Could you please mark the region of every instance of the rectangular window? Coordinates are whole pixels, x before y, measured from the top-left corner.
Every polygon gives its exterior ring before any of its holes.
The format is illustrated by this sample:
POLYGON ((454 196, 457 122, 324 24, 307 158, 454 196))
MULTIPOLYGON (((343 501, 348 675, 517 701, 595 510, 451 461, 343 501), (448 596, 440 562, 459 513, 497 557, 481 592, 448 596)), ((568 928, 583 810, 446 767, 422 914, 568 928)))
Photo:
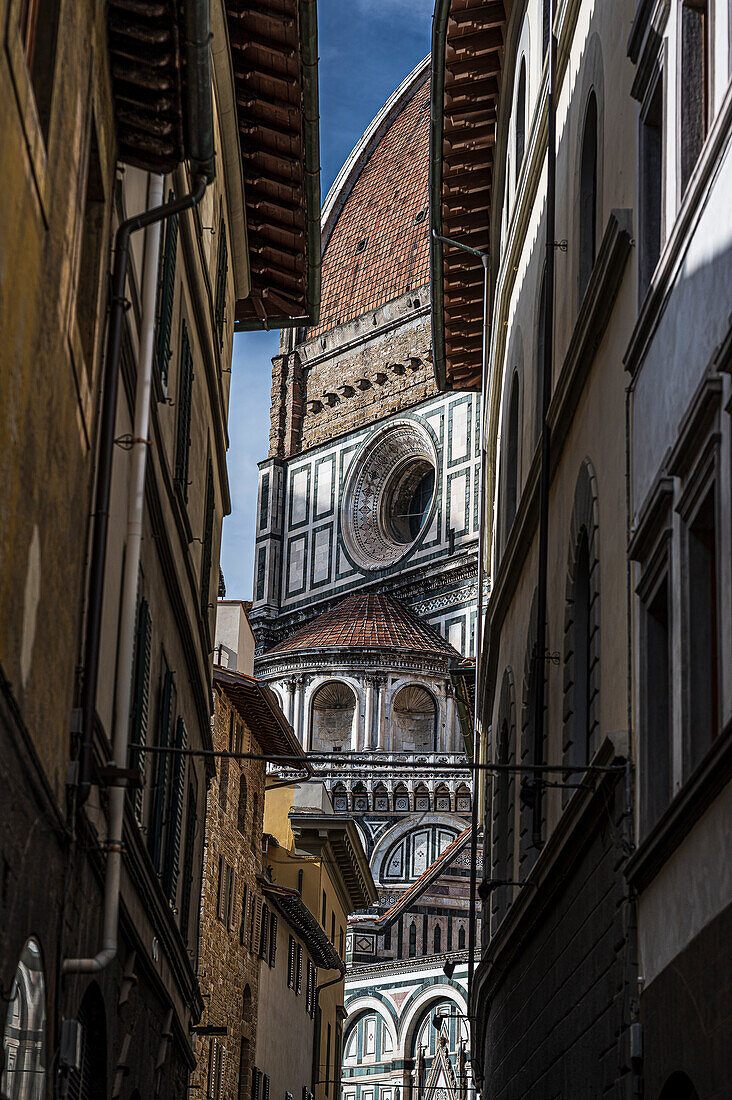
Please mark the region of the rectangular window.
MULTIPOLYGON (((148 822, 147 845, 151 860, 156 871, 160 874, 163 846, 163 833, 166 814, 166 798, 169 786, 168 779, 172 762, 169 753, 159 753, 153 760, 154 779, 152 785, 148 822)), ((173 672, 165 667, 159 692, 159 707, 157 741, 159 746, 167 748, 171 746, 172 723, 175 689, 173 672)))
POLYGON ((105 197, 95 121, 92 116, 91 130, 82 226, 77 289, 76 294, 76 320, 84 358, 85 368, 89 378, 93 378, 97 328, 100 315, 99 304, 102 260, 104 253, 103 243, 105 212, 105 197))
POLYGON ((261 958, 266 960, 268 956, 269 911, 268 906, 263 903, 260 919, 259 949, 258 953, 261 958))
POLYGON ((218 255, 217 260, 217 275, 215 301, 215 321, 220 347, 223 347, 223 335, 225 319, 226 293, 226 287, 228 268, 228 246, 225 223, 222 217, 220 223, 218 255))
POLYGON ((217 896, 217 917, 228 928, 231 923, 232 908, 233 900, 234 878, 233 870, 223 858, 219 856, 219 886, 217 896))
POLYGON ((671 796, 671 706, 670 611, 668 574, 664 573, 655 590, 644 607, 642 622, 643 637, 642 724, 642 766, 641 833, 645 836, 662 814, 671 796))
POLYGON ((324 929, 326 928, 326 924, 327 904, 326 893, 324 889, 322 892, 322 909, 321 922, 324 929))
POLYGON ((228 785, 229 777, 229 770, 230 760, 225 757, 220 759, 219 788, 219 806, 224 813, 227 808, 228 785))
POLYGON ((707 0, 684 0, 681 10, 681 123, 680 131, 681 151, 681 191, 685 192, 699 157, 708 130, 709 98, 709 60, 708 37, 709 24, 707 0))
MULTIPOLYGON (((145 778, 145 762, 142 750, 147 743, 149 716, 149 690, 152 636, 152 623, 148 602, 143 598, 139 603, 133 669, 133 686, 131 716, 131 743, 134 748, 130 755, 130 766, 139 770, 144 785, 145 778)), ((142 825, 143 803, 143 792, 141 787, 132 792, 133 803, 138 824, 142 825)))
MULTIPOLYGON (((178 235, 178 215, 173 215, 164 222, 164 243, 161 251, 156 324, 157 324, 155 351, 157 370, 163 393, 166 394, 169 374, 169 365, 172 353, 171 346, 171 337, 175 290, 175 281, 178 235)), ((174 201, 174 193, 171 189, 168 194, 168 203, 174 201)))
POLYGON ((335 932, 336 926, 335 917, 335 913, 336 912, 332 911, 331 916, 331 932, 330 937, 332 945, 335 945, 335 932))
POLYGON ((256 600, 260 601, 264 599, 266 574, 266 547, 260 547, 258 551, 257 562, 256 591, 256 600))
POLYGON ((193 356, 186 321, 183 319, 181 335, 180 366, 178 384, 178 409, 175 458, 175 483, 184 500, 188 500, 188 485, 192 396, 193 370, 193 356))
POLYGON ((344 953, 344 930, 341 926, 339 936, 339 954, 342 960, 343 959, 344 953))
POLYGON ((240 913, 240 920, 239 941, 242 946, 244 946, 246 937, 246 929, 247 907, 248 891, 247 884, 244 882, 243 887, 242 899, 240 913))
POLYGON ((217 901, 216 905, 217 919, 222 920, 224 891, 224 861, 222 856, 218 856, 218 863, 217 886, 217 901))
POLYGON ((695 769, 718 734, 719 724, 719 671, 717 565, 715 487, 713 482, 687 530, 688 622, 688 650, 687 657, 689 710, 686 735, 685 772, 687 776, 695 769))
POLYGON ((640 168, 639 299, 644 299, 660 256, 662 231, 663 173, 663 79, 659 72, 648 103, 642 114, 640 122, 640 168))
POLYGON ((288 987, 294 989, 295 987, 295 972, 296 950, 296 945, 294 937, 290 935, 288 945, 288 974, 287 981, 288 987))
POLYGON ((196 826, 197 822, 195 788, 189 784, 186 814, 186 825, 180 917, 180 925, 184 938, 188 943, 188 934, 190 915, 190 903, 191 899, 196 826))
POLYGON ((202 550, 201 579, 201 613, 204 621, 208 621, 209 609, 212 558, 212 547, 215 511, 215 496, 213 466, 209 458, 208 466, 205 505, 205 514, 202 550))
POLYGON ((331 1034, 331 1024, 329 1020, 327 1024, 326 1046, 325 1067, 326 1071, 325 1086, 325 1091, 326 1097, 329 1093, 330 1074, 331 1034))
POLYGON ((56 53, 59 4, 59 0, 20 0, 18 20, 20 32, 33 90, 40 123, 44 138, 48 136, 56 53))
POLYGON ((295 981, 295 991, 298 996, 302 993, 302 960, 303 954, 302 945, 298 943, 296 946, 295 981))
POLYGON ((270 475, 268 472, 263 474, 261 483, 260 502, 260 519, 259 523, 260 529, 264 529, 268 526, 269 509, 270 475))
POLYGON ((183 717, 179 716, 176 723, 175 746, 178 751, 173 760, 167 832, 163 873, 163 885, 170 905, 174 908, 177 891, 180 859, 182 818, 186 773, 186 758, 183 754, 187 747, 187 731, 183 717))
POLYGON ((255 895, 253 893, 251 897, 250 908, 249 937, 249 952, 253 952, 254 937, 256 914, 256 906, 257 904, 255 895))

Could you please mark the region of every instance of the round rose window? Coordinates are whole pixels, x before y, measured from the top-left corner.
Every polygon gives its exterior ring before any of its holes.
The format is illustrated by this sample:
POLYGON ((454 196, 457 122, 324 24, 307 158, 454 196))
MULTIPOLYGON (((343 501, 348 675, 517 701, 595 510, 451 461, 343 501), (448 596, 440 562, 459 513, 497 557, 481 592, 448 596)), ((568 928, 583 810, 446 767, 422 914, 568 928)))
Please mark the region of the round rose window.
POLYGON ((353 460, 346 482, 343 503, 343 536, 350 556, 365 570, 381 569, 392 565, 401 559, 424 533, 433 510, 437 461, 436 452, 430 434, 415 421, 405 420, 393 424, 368 440, 353 460))

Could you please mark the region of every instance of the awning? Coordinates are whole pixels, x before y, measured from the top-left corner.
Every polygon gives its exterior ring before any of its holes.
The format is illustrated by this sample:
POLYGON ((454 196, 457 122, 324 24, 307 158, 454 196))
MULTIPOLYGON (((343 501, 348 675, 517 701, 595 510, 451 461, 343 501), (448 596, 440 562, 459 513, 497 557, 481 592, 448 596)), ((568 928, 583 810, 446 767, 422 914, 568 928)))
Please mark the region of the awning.
POLYGON ((278 909, 290 927, 303 941, 307 947, 313 961, 317 967, 330 970, 335 969, 345 973, 345 965, 319 923, 304 903, 298 891, 264 881, 262 885, 262 892, 278 909))

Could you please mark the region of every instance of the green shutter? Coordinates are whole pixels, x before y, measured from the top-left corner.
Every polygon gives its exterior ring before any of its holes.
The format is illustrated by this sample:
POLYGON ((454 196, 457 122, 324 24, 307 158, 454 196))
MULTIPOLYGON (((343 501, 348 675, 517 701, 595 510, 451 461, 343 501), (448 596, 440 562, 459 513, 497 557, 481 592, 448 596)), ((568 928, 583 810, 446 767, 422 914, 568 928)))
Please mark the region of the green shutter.
POLYGON ((210 591, 210 583, 212 560, 212 545, 215 504, 214 480, 212 463, 209 458, 205 510, 205 522, 202 554, 201 577, 201 611, 203 618, 207 620, 210 591))
MULTIPOLYGON (((133 747, 130 760, 131 767, 138 768, 144 781, 144 754, 139 750, 146 745, 149 719, 149 690, 152 624, 148 602, 143 598, 139 603, 133 672, 133 704, 131 714, 131 743, 133 747)), ((138 822, 142 823, 143 795, 142 789, 135 789, 133 793, 134 807, 138 822)))
POLYGON ((186 323, 184 319, 182 326, 178 398, 178 410, 175 461, 175 481, 186 502, 188 497, 188 481, 192 393, 193 373, 193 357, 186 323))
POLYGON ((190 918, 190 906, 192 886, 194 852, 196 827, 197 823, 195 793, 193 787, 189 786, 186 817, 186 826, 182 891, 180 913, 180 925, 184 940, 188 943, 188 929, 190 918))
POLYGON ((176 729, 175 748, 182 751, 175 754, 172 772, 171 796, 164 875, 164 887, 169 903, 174 906, 176 897, 180 857, 182 817, 186 769, 185 765, 186 759, 182 752, 187 748, 187 732, 184 720, 179 716, 177 720, 176 729))
MULTIPOLYGON (((171 769, 170 753, 158 753, 155 766, 155 781, 153 787, 152 807, 149 824, 148 838, 148 848, 153 865, 159 874, 161 868, 162 845, 166 801, 167 797, 168 777, 171 769)), ((159 734, 158 742, 161 747, 170 747, 173 698, 173 683, 174 673, 167 669, 164 676, 161 699, 159 734)))
POLYGON ((220 346, 223 346, 223 333, 226 298, 226 285, 228 269, 228 247, 225 222, 222 217, 220 224, 220 233, 217 266, 217 274, 215 304, 215 320, 220 346))
MULTIPOLYGON (((167 388, 170 358, 172 353, 170 344, 175 288, 175 276, 178 234, 178 215, 173 215, 165 222, 165 238, 161 258, 161 271, 159 284, 156 349, 156 362, 160 380, 164 390, 167 388)), ((173 201, 174 195, 172 189, 168 196, 168 202, 173 201)))

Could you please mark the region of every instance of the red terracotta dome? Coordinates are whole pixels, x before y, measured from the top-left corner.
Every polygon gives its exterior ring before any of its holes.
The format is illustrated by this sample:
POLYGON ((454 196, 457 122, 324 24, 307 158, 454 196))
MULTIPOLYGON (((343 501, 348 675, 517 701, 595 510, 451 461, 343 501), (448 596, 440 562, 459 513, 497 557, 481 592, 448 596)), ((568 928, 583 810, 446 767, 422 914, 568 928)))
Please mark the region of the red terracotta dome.
POLYGON ((318 326, 308 331, 308 337, 320 334, 429 282, 428 164, 429 160, 430 87, 427 64, 422 64, 408 77, 374 120, 344 166, 327 197, 323 212, 323 253, 320 318, 318 326))
POLYGON ((338 648, 364 648, 395 649, 423 653, 436 653, 462 660, 462 656, 434 629, 396 599, 384 594, 356 594, 348 597, 331 609, 321 615, 266 653, 265 658, 286 652, 338 648))

